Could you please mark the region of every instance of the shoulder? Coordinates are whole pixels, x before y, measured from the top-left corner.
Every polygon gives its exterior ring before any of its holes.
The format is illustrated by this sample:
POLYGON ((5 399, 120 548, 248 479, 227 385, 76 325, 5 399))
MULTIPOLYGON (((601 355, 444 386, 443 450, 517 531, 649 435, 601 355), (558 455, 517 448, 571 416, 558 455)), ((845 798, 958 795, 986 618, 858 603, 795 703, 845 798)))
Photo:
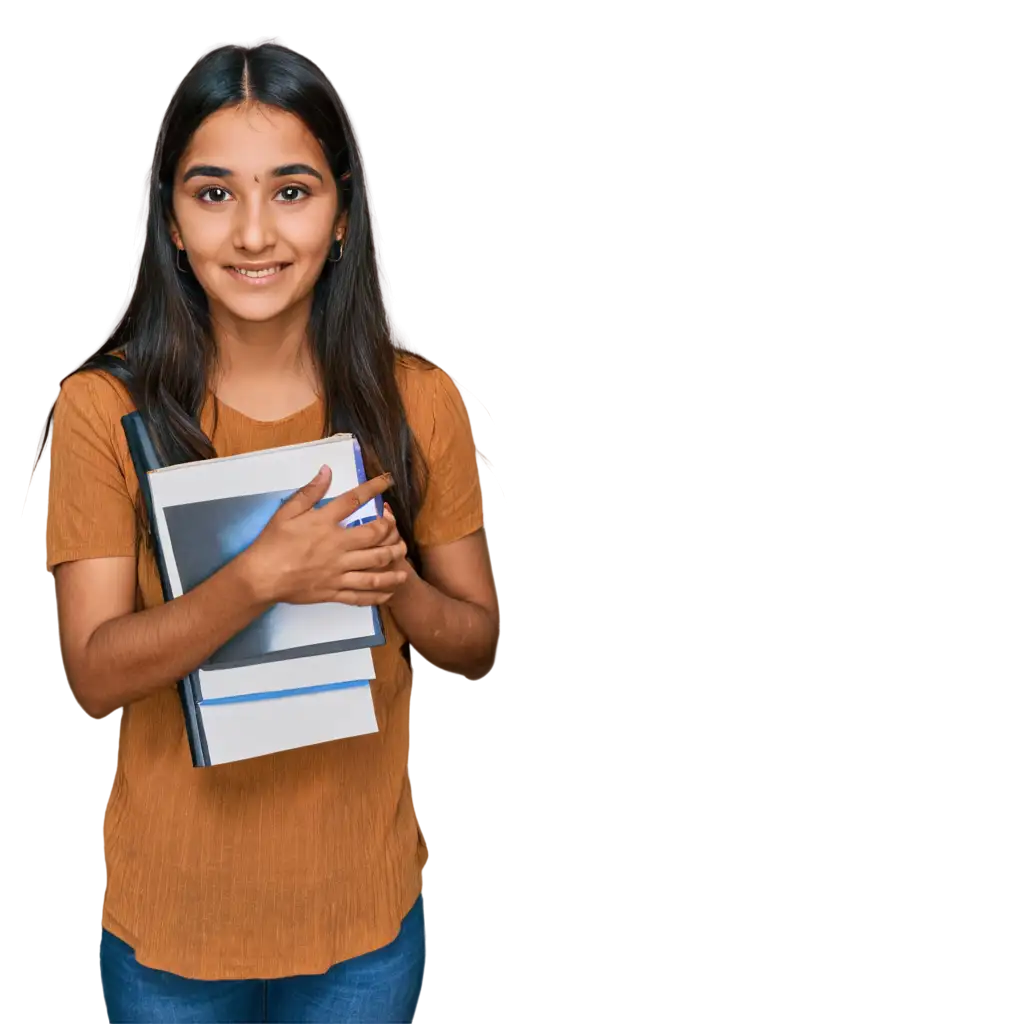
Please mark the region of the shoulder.
POLYGON ((460 391, 450 375, 440 367, 423 358, 410 353, 399 352, 396 358, 396 378, 410 426, 422 443, 427 442, 438 427, 442 427, 455 421, 468 424, 468 417, 460 391))
POLYGON ((415 540, 424 547, 447 544, 477 531, 483 524, 482 497, 477 465, 475 444, 469 418, 459 390, 452 378, 440 367, 419 358, 400 355, 398 362, 398 381, 405 405, 409 424, 424 457, 425 483, 422 502, 415 521, 415 540))
POLYGON ((134 410, 135 406, 124 383, 106 370, 94 368, 76 370, 61 382, 58 406, 72 406, 84 412, 90 412, 100 420, 120 422, 120 417, 134 410))
POLYGON ((59 453, 94 462, 116 461, 127 478, 129 457, 121 418, 135 410, 135 405, 125 385, 114 375, 104 370, 91 367, 75 371, 63 380, 53 410, 53 426, 52 451, 55 457, 59 453))
POLYGON ((90 558, 135 554, 138 487, 120 418, 134 407, 126 389, 116 377, 92 366, 75 371, 63 381, 53 410, 47 530, 48 567, 52 569, 59 562, 90 558))
POLYGON ((395 372, 399 390, 406 405, 421 403, 426 400, 432 400, 437 385, 438 375, 444 375, 444 371, 435 364, 422 357, 410 352, 400 351, 395 356, 395 372))

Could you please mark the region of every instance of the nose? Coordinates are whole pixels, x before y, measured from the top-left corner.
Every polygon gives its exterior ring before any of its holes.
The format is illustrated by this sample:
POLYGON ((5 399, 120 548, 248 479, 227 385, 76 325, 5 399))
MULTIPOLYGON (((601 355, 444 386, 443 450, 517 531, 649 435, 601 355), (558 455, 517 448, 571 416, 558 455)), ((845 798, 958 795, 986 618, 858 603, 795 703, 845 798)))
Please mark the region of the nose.
POLYGON ((250 195, 237 202, 234 227, 234 243, 236 248, 255 254, 264 251, 276 241, 272 211, 259 195, 250 195))

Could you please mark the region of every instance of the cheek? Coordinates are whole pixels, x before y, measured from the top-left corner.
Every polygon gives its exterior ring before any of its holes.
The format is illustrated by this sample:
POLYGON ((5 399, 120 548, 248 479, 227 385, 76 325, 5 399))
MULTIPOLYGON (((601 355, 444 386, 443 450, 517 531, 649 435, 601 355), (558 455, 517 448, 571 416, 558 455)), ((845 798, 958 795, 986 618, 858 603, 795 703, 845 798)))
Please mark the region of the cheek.
MULTIPOLYGON (((334 210, 316 201, 303 209, 266 209, 264 227, 272 241, 272 252, 302 265, 302 276, 318 274, 334 240, 334 210)), ((245 224, 237 222, 244 213, 234 208, 215 211, 182 204, 175 214, 185 245, 197 269, 205 263, 220 267, 237 256, 242 238, 245 234, 245 224)))
POLYGON ((289 212, 293 215, 279 217, 279 240, 289 247, 298 255, 311 258, 319 258, 326 255, 327 251, 333 240, 333 221, 318 210, 289 212))
POLYGON ((195 261, 214 259, 224 248, 226 242, 231 240, 231 225, 229 216, 219 215, 197 216, 195 212, 186 209, 178 220, 183 243, 195 261))

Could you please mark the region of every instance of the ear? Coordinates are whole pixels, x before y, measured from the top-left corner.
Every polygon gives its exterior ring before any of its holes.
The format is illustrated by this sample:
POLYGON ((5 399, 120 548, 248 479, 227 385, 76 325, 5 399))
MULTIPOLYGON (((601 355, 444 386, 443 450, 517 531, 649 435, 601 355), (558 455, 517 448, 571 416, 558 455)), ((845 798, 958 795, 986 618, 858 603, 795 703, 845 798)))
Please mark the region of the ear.
POLYGON ((174 245, 180 250, 184 251, 184 246, 181 237, 180 231, 176 223, 173 218, 171 218, 168 225, 171 239, 174 245))
POLYGON ((343 242, 347 232, 348 216, 348 211, 344 210, 340 215, 336 223, 334 234, 336 241, 343 242))

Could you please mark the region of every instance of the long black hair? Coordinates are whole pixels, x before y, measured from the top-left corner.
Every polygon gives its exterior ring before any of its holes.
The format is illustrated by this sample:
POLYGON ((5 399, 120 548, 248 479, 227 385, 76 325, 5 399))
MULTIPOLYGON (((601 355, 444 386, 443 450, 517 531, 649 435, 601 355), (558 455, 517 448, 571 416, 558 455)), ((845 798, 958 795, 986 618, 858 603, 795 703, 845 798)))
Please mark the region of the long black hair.
MULTIPOLYGON (((337 188, 340 213, 348 211, 343 259, 327 262, 314 290, 308 337, 322 386, 325 411, 324 432, 354 432, 367 454, 367 471, 390 471, 395 483, 386 495, 415 566, 419 563, 412 526, 422 500, 423 461, 410 429, 396 379, 395 358, 404 351, 394 343, 381 292, 362 163, 350 120, 332 84, 313 62, 282 45, 267 43, 251 48, 224 45, 197 61, 174 93, 160 128, 150 177, 147 231, 135 289, 126 311, 106 343, 69 375, 98 368, 120 380, 145 418, 155 444, 168 465, 204 459, 216 454, 199 421, 214 357, 207 297, 191 272, 178 272, 176 249, 169 234, 174 177, 180 159, 196 129, 210 115, 223 108, 253 102, 287 111, 301 119, 321 144, 337 188)), ((36 461, 44 448, 54 414, 50 409, 36 461)))

